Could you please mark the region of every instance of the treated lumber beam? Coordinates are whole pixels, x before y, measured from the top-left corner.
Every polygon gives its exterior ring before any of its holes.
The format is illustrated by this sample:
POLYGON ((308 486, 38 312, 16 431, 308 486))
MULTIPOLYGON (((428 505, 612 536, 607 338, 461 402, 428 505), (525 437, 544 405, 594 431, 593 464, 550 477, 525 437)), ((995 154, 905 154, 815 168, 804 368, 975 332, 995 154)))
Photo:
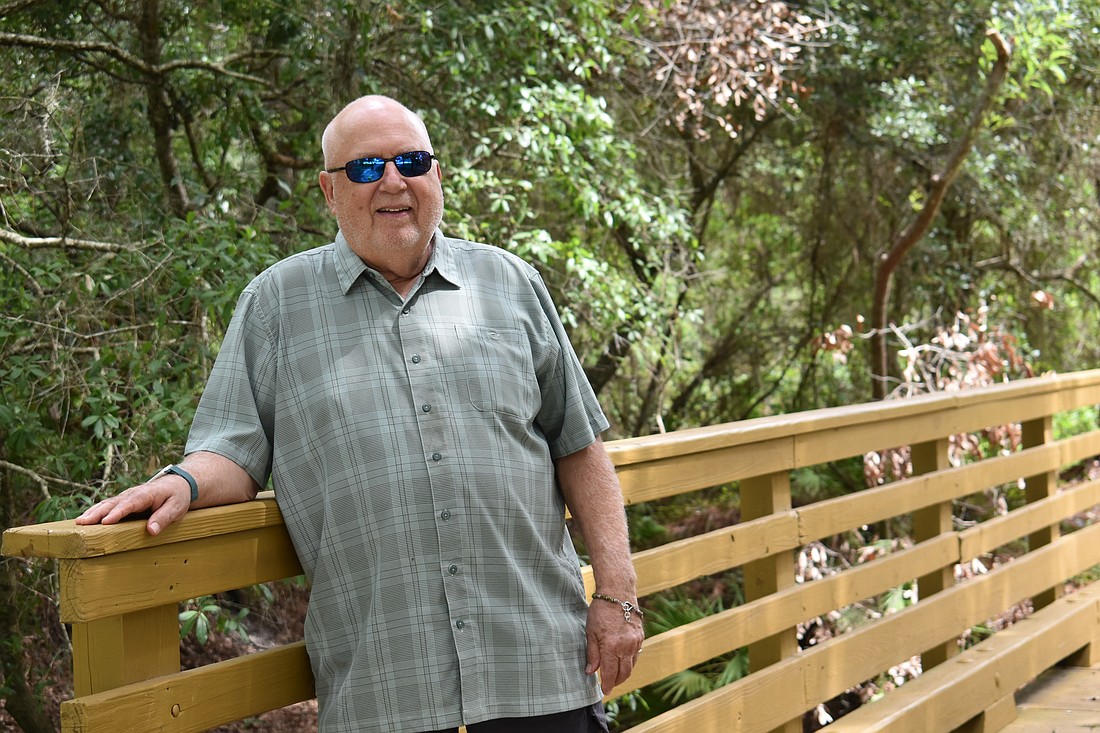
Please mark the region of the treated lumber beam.
POLYGON ((62 727, 63 733, 116 733, 120 731, 140 731, 144 733, 195 733, 314 697, 312 672, 303 641, 174 674, 154 678, 65 702, 61 706, 62 727))
POLYGON ((66 558, 71 559, 96 557, 266 527, 283 527, 283 519, 271 491, 260 493, 255 500, 243 503, 193 510, 164 530, 160 535, 152 536, 146 532, 144 520, 131 520, 112 525, 77 525, 71 520, 66 520, 8 529, 3 534, 2 554, 6 556, 66 558))
POLYGON ((1100 561, 1100 525, 1092 525, 1008 564, 859 629, 834 638, 662 714, 631 729, 633 733, 681 733, 686 730, 720 730, 735 733, 765 733, 926 648, 949 638, 1048 586, 1051 578, 1068 578, 1100 561))
POLYGON ((650 638, 645 643, 644 650, 628 681, 614 690, 609 697, 616 697, 779 632, 793 625, 835 609, 848 606, 957 560, 957 543, 954 537, 940 537, 906 550, 881 557, 841 573, 786 589, 753 602, 717 613, 650 638))
POLYGON ((880 700, 839 719, 829 726, 836 733, 872 733, 879 731, 894 733, 923 733, 927 731, 951 731, 1013 695, 1016 690, 1095 638, 1100 624, 1100 583, 1095 583, 1045 607, 893 691, 880 700))
POLYGON ((670 433, 607 442, 608 453, 617 467, 644 463, 812 433, 832 435, 855 426, 861 431, 870 426, 870 443, 883 443, 883 436, 873 434, 901 418, 911 418, 920 425, 921 435, 914 435, 895 445, 877 445, 882 448, 928 440, 945 435, 1003 424, 1004 420, 1020 421, 1100 402, 1100 369, 1048 376, 993 385, 979 390, 922 395, 900 400, 826 408, 683 430, 670 433))
POLYGON ((66 622, 85 622, 186 600, 195 597, 300 575, 303 571, 283 526, 270 526, 263 528, 151 547, 144 549, 83 559, 62 560, 60 570, 60 602, 61 619, 66 622))
POLYGON ((1100 503, 1100 480, 1095 480, 1065 489, 1056 495, 1016 509, 1006 515, 994 518, 959 533, 960 557, 962 561, 973 559, 1031 533, 1040 527, 1049 526, 1086 510, 1100 503))

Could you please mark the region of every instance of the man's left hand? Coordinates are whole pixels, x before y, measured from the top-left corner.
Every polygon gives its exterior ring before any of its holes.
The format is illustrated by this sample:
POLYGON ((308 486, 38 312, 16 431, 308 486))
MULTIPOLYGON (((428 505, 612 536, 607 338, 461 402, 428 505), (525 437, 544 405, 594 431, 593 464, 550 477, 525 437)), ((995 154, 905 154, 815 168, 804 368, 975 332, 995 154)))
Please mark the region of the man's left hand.
POLYGON ((587 658, 586 673, 591 674, 599 670, 603 693, 607 695, 614 688, 628 679, 637 661, 644 638, 641 617, 636 613, 632 614, 629 620, 624 619, 623 609, 617 604, 594 598, 589 607, 587 622, 587 658))

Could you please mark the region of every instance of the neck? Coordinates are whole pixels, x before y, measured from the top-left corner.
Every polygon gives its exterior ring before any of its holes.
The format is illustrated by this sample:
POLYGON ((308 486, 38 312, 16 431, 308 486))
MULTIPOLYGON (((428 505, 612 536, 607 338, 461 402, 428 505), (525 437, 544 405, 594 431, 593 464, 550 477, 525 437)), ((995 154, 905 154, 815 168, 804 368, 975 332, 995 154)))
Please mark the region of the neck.
POLYGON ((424 250, 422 256, 414 266, 414 271, 409 275, 404 275, 393 271, 379 270, 399 295, 404 299, 408 296, 420 278, 434 250, 434 240, 432 240, 424 250))

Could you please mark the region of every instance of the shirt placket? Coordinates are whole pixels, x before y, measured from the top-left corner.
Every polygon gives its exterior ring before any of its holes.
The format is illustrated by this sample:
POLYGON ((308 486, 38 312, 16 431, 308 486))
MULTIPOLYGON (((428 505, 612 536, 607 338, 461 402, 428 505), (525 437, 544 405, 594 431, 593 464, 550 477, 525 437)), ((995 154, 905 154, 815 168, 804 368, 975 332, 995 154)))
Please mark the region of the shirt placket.
POLYGON ((445 386, 447 365, 442 362, 439 342, 446 334, 433 332, 437 322, 424 298, 419 297, 402 305, 398 326, 405 367, 422 444, 423 456, 429 478, 440 557, 439 573, 447 601, 448 619, 457 655, 464 709, 481 700, 476 671, 481 666, 480 633, 470 600, 473 579, 468 571, 469 551, 468 523, 465 516, 467 510, 459 484, 460 467, 455 452, 456 435, 445 386))

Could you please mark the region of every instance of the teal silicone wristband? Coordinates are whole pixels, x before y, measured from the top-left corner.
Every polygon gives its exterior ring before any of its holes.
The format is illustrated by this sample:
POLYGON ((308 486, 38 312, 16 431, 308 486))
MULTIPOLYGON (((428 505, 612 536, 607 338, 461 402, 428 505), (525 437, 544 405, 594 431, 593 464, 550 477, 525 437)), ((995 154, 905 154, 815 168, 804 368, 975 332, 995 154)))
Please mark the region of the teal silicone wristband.
POLYGON ((177 465, 172 464, 164 468, 161 473, 169 473, 177 475, 185 479, 190 486, 191 494, 190 500, 193 504, 198 498, 198 491, 197 482, 191 474, 177 465))

